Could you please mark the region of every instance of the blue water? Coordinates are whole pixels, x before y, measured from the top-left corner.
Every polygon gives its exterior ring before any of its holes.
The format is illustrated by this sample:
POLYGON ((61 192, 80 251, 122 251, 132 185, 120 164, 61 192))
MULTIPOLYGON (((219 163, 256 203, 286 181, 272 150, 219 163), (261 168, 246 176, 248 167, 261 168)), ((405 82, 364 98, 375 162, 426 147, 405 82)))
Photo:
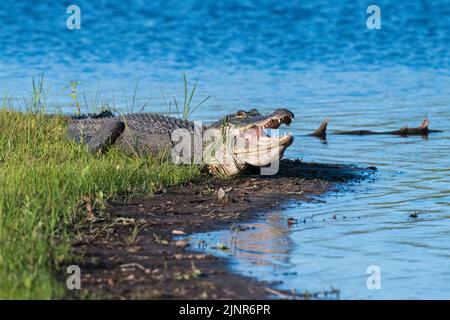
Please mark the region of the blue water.
POLYGON ((183 72, 187 75, 191 86, 198 80, 194 104, 213 96, 192 115, 196 119, 211 120, 241 108, 256 107, 265 112, 280 106, 288 107, 297 115, 292 129, 296 139, 285 155, 311 161, 349 163, 378 166, 379 170, 375 180, 351 186, 348 192, 328 195, 313 203, 290 203, 253 222, 254 229, 236 234, 227 231, 196 235, 194 240, 204 239, 212 246, 217 242, 227 243, 235 236, 234 250, 227 253, 233 270, 265 280, 279 281, 278 288, 312 292, 333 287, 341 291, 341 298, 450 298, 450 223, 449 219, 450 125, 450 1, 376 1, 381 9, 381 30, 369 30, 366 26, 366 9, 373 1, 182 1, 75 1, 81 10, 81 30, 67 30, 66 23, 68 2, 40 1, 36 3, 6 0, 0 6, 0 93, 7 95, 16 106, 22 107, 31 97, 31 78, 44 72, 45 101, 48 109, 71 112, 75 109, 69 94, 71 81, 79 81, 78 96, 84 109, 95 109, 105 104, 125 112, 143 108, 148 111, 167 111, 167 100, 183 98, 183 72), (326 116, 331 118, 330 131, 357 128, 388 130, 406 125, 415 126, 427 115, 432 127, 447 131, 424 139, 417 137, 404 138, 387 136, 353 137, 330 135, 326 145, 319 140, 301 136, 314 129, 326 116), (381 271, 381 290, 369 290, 366 285, 368 265, 378 265, 381 271), (314 217, 303 224, 287 228, 286 217, 314 217), (418 212, 418 219, 408 218, 411 212, 418 212))

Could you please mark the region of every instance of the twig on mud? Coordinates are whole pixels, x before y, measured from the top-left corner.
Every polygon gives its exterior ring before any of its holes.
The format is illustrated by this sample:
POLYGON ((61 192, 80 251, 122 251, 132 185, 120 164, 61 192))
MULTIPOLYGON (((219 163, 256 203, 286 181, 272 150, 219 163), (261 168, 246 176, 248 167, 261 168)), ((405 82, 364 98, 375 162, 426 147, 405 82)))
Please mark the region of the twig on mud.
POLYGON ((218 212, 218 209, 214 209, 205 214, 201 214, 201 217, 214 217, 213 212, 214 214, 217 210, 218 212))
POLYGON ((304 191, 287 191, 284 193, 289 194, 293 194, 300 195, 304 193, 304 191))
POLYGON ((139 227, 138 225, 134 225, 133 229, 130 235, 125 237, 125 242, 130 245, 134 244, 136 241, 136 239, 139 234, 143 228, 144 227, 139 227))
POLYGON ((114 221, 113 223, 105 225, 104 227, 99 230, 101 231, 99 231, 90 238, 92 239, 88 239, 87 242, 88 243, 92 242, 92 241, 96 240, 97 237, 101 234, 107 229, 112 227, 116 224, 115 223, 114 221))
POLYGON ((277 290, 275 290, 271 288, 265 288, 265 291, 271 294, 278 296, 282 298, 288 299, 301 298, 293 295, 289 295, 284 293, 277 290))
POLYGON ((170 242, 164 239, 162 239, 162 237, 158 235, 154 234, 153 235, 153 236, 155 240, 156 243, 159 244, 164 245, 168 245, 169 243, 170 242))
POLYGON ((319 181, 321 182, 323 190, 326 190, 326 188, 328 184, 328 183, 323 181, 323 180, 320 179, 319 181))
POLYGON ((122 269, 136 269, 136 268, 141 270, 145 272, 149 272, 149 269, 146 268, 140 264, 136 263, 132 262, 134 263, 129 263, 120 265, 119 268, 122 269))

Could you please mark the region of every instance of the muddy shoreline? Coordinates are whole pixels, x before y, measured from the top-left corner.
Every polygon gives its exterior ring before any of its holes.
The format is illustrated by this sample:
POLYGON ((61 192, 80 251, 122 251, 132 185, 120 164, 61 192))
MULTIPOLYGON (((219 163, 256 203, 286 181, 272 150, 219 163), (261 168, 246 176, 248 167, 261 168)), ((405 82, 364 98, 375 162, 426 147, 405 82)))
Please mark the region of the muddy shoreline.
POLYGON ((373 167, 361 168, 350 166, 304 163, 300 161, 282 160, 278 174, 274 176, 262 176, 255 172, 250 172, 240 177, 225 181, 218 180, 205 175, 200 181, 162 190, 152 198, 127 198, 110 201, 93 222, 78 230, 79 238, 74 248, 81 260, 77 262, 82 271, 82 284, 81 297, 96 297, 116 299, 265 299, 273 297, 284 298, 304 298, 289 292, 281 292, 272 288, 270 283, 260 282, 250 278, 231 273, 228 268, 226 259, 218 258, 211 255, 194 252, 185 240, 175 240, 177 236, 232 227, 251 220, 288 200, 308 201, 312 195, 320 195, 332 189, 337 190, 348 182, 365 179, 377 170, 373 167))

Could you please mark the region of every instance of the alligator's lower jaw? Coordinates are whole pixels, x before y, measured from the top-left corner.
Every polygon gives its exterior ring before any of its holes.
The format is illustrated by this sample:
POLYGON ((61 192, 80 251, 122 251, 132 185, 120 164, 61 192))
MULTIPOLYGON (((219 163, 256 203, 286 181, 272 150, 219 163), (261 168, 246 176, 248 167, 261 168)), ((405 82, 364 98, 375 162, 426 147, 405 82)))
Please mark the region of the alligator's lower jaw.
POLYGON ((286 135, 273 137, 267 136, 255 137, 242 139, 238 137, 235 147, 234 153, 239 156, 239 155, 252 154, 250 155, 266 154, 270 154, 275 148, 276 150, 280 149, 284 150, 291 145, 294 139, 291 134, 284 134, 286 135))
POLYGON ((292 144, 293 140, 292 135, 287 135, 280 137, 266 137, 259 139, 255 138, 251 139, 244 139, 250 144, 241 144, 237 143, 233 151, 223 148, 217 157, 212 157, 208 163, 210 172, 214 175, 225 177, 230 177, 235 176, 242 172, 250 165, 258 167, 264 167, 279 162, 283 156, 286 149, 292 144))
POLYGON ((292 143, 294 139, 292 135, 286 135, 281 137, 276 137, 265 139, 258 139, 253 147, 247 148, 240 152, 240 150, 235 150, 235 159, 237 159, 241 162, 254 166, 263 167, 274 163, 280 161, 283 156, 285 151, 292 143))

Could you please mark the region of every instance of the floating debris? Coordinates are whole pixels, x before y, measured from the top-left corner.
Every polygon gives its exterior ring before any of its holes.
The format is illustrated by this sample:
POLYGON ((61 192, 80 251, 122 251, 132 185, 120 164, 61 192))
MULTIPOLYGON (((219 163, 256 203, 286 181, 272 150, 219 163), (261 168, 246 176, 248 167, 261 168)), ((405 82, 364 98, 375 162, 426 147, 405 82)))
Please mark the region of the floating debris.
POLYGON ((359 130, 341 131, 335 132, 335 134, 354 135, 381 135, 386 134, 404 136, 415 135, 419 135, 426 136, 430 133, 438 133, 444 131, 438 130, 433 130, 429 129, 429 119, 425 118, 419 126, 415 128, 410 128, 406 125, 398 130, 390 131, 381 131, 359 130))
POLYGON ((216 247, 217 249, 225 251, 231 249, 228 247, 223 243, 217 243, 216 247))
POLYGON ((289 226, 291 226, 295 224, 299 224, 298 223, 297 219, 295 219, 291 217, 290 216, 287 220, 288 227, 289 226))
POLYGON ((249 230, 250 228, 248 227, 236 224, 233 224, 230 228, 232 232, 241 232, 249 230))

